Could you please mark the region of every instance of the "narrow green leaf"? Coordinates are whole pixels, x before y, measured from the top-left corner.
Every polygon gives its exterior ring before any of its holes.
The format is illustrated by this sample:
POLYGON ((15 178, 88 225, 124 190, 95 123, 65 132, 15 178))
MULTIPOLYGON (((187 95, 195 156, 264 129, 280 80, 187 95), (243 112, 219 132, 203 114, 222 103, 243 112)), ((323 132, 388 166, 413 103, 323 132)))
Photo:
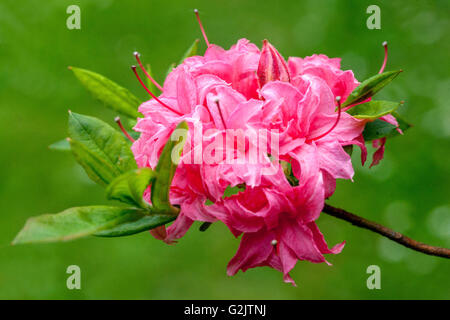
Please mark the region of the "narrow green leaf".
POLYGON ((178 64, 184 63, 183 62, 184 60, 189 57, 197 55, 198 49, 199 39, 195 39, 191 46, 188 49, 182 57, 178 64))
POLYGON ((116 227, 98 232, 94 234, 95 236, 108 237, 117 237, 130 235, 149 230, 168 223, 176 219, 176 216, 172 215, 157 214, 147 215, 141 215, 137 213, 134 220, 131 220, 118 225, 116 227))
POLYGON ((106 206, 90 206, 86 207, 77 207, 69 209, 57 214, 46 214, 28 219, 25 225, 16 237, 12 243, 13 245, 17 244, 61 241, 65 241, 74 239, 97 233, 103 230, 113 228, 127 221, 135 221, 137 216, 141 217, 143 216, 138 209, 106 206))
POLYGON ((342 105, 343 108, 363 101, 374 95, 393 80, 402 70, 394 71, 385 72, 381 74, 378 74, 364 81, 356 88, 353 91, 342 105))
POLYGON ((142 208, 148 208, 149 206, 143 199, 143 193, 156 175, 150 168, 142 168, 122 174, 111 182, 111 183, 106 189, 107 198, 110 199, 117 200, 142 208))
POLYGON ((188 127, 187 123, 183 121, 176 128, 172 133, 170 138, 166 143, 162 151, 155 170, 156 174, 156 178, 151 187, 151 198, 153 207, 159 211, 175 214, 179 211, 170 205, 169 196, 169 191, 181 154, 186 139, 188 127))
POLYGON ((74 74, 86 89, 92 93, 94 97, 101 101, 108 107, 118 112, 131 118, 136 118, 141 116, 137 110, 141 102, 137 97, 133 95, 130 91, 105 77, 97 73, 88 70, 72 67, 68 68, 73 71, 74 74))
POLYGON ((347 112, 354 117, 360 119, 368 119, 373 120, 377 119, 382 116, 389 114, 395 111, 402 103, 387 101, 373 101, 373 100, 366 103, 360 104, 350 108, 347 112))
POLYGON ((109 184, 113 179, 121 174, 138 168, 137 167, 133 154, 130 148, 130 144, 122 134, 101 120, 92 117, 69 112, 69 134, 72 150, 77 160, 86 170, 91 178, 102 185, 109 184), (100 179, 94 178, 97 174, 100 179), (101 166, 105 167, 102 170, 101 166))
POLYGON ((58 141, 50 145, 49 144, 49 149, 53 150, 62 151, 70 151, 70 145, 67 139, 63 139, 63 140, 58 141))

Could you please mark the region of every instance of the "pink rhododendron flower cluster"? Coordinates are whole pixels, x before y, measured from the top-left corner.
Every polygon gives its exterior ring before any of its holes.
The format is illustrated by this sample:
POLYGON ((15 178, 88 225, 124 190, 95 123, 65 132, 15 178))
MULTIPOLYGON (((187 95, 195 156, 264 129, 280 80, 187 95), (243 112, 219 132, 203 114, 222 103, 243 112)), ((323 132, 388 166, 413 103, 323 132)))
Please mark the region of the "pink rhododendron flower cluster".
MULTIPOLYGON (((209 222, 222 221, 241 242, 237 252, 228 265, 228 275, 259 266, 269 266, 283 272, 285 282, 294 283, 289 274, 298 260, 307 260, 316 263, 327 262, 323 254, 339 253, 344 246, 344 242, 329 248, 315 222, 324 206, 324 201, 334 193, 337 179, 352 179, 354 172, 350 157, 343 148, 349 145, 360 146, 363 163, 367 155, 362 134, 366 121, 355 118, 340 108, 340 104, 359 84, 351 70, 340 70, 340 58, 329 58, 323 54, 303 58, 291 57, 286 61, 268 41, 264 41, 261 50, 246 39, 241 39, 227 51, 214 44, 209 45, 204 55, 187 58, 168 75, 163 86, 161 95, 142 104, 138 110, 145 116, 139 119, 134 129, 141 134, 132 149, 139 167, 155 167, 162 149, 176 126, 184 119, 190 128, 181 161, 176 171, 171 188, 170 201, 180 207, 180 215, 167 229, 163 226, 150 231, 157 238, 171 244, 182 237, 195 221, 209 222), (253 141, 247 137, 244 144, 235 146, 235 141, 228 141, 225 136, 229 129, 265 133, 262 143, 269 150, 258 163, 227 163, 222 157, 228 148, 238 148, 247 156, 253 141), (214 149, 213 157, 217 161, 194 161, 195 153, 200 147, 203 151, 214 149), (225 189, 239 185, 241 192, 224 198, 225 189), (290 183, 286 175, 289 167, 298 183, 290 183), (277 140, 277 149, 271 154, 271 140, 277 140), (217 146, 218 136, 222 144, 217 146)), ((373 158, 376 164, 382 157, 385 141, 375 141, 378 150, 373 158)), ((385 121, 397 123, 391 115, 385 121)), ((143 195, 150 202, 150 190, 143 195)))

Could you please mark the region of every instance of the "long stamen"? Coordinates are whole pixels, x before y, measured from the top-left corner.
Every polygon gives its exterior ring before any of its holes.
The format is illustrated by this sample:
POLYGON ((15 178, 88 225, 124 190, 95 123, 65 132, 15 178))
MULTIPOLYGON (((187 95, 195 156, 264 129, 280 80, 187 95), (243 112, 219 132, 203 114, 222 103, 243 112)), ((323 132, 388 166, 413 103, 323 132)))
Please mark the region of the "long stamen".
POLYGON ((194 9, 194 13, 196 16, 200 28, 205 41, 207 46, 208 46, 209 48, 210 44, 207 37, 201 21, 199 15, 199 13, 197 9, 194 9))
POLYGON ((338 104, 338 115, 336 120, 332 127, 324 133, 314 138, 310 139, 308 139, 308 142, 310 142, 318 140, 324 137, 330 133, 336 127, 340 120, 341 116, 341 97, 337 95, 336 100, 338 104))
POLYGON ((125 129, 121 121, 119 116, 114 119, 115 121, 118 125, 122 132, 131 142, 135 142, 135 138, 134 140, 125 129))
POLYGON ((218 109, 222 122, 222 123, 224 127, 224 129, 226 129, 226 125, 225 122, 221 109, 219 102, 219 101, 218 97, 214 102, 216 103, 218 109))
POLYGON ((173 109, 169 106, 163 102, 157 97, 147 88, 138 74, 136 68, 137 67, 133 65, 131 68, 133 71, 138 80, 144 89, 148 92, 150 96, 163 106, 169 110, 181 116, 183 115, 179 112, 173 109))
POLYGON ((142 64, 140 59, 140 55, 138 52, 134 52, 134 55, 141 69, 150 81, 161 91, 163 91, 163 90, 162 86, 153 79, 154 78, 150 76, 142 64))
POLYGON ((387 41, 384 41, 382 44, 384 48, 384 60, 379 72, 378 72, 379 74, 383 73, 384 70, 386 66, 388 57, 388 45, 387 41))

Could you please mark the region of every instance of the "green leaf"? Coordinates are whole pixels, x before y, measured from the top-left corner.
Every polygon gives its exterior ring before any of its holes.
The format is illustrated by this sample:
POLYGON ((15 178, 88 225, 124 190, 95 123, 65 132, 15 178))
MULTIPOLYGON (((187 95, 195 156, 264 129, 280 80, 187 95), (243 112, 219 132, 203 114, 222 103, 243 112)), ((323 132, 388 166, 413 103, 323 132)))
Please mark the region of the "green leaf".
POLYGON ((169 191, 181 154, 186 139, 188 127, 187 123, 183 120, 175 129, 166 143, 162 151, 155 170, 156 174, 156 178, 151 187, 151 197, 153 208, 159 211, 166 212, 170 212, 175 215, 178 211, 178 210, 170 205, 169 196, 169 191))
POLYGON ((92 93, 94 97, 101 101, 108 107, 118 112, 131 118, 136 118, 141 116, 137 110, 141 102, 137 97, 133 95, 130 91, 105 77, 97 73, 88 70, 72 67, 68 68, 73 71, 74 74, 86 89, 92 93))
MULTIPOLYGON (((376 119, 375 121, 367 123, 363 132, 363 136, 366 142, 386 137, 391 138, 400 135, 397 129, 397 127, 382 120, 376 119)), ((394 112, 393 114, 396 118, 399 124, 399 128, 404 132, 411 127, 411 124, 405 121, 401 116, 394 112)))
MULTIPOLYGON (((404 119, 401 115, 396 112, 393 112, 392 114, 396 119, 399 125, 399 128, 404 132, 413 126, 413 125, 404 119)), ((391 137, 399 135, 398 131, 397 130, 389 137, 391 137)))
POLYGON ((353 91, 342 105, 343 109, 344 108, 353 104, 361 102, 365 100, 374 95, 393 80, 402 70, 394 71, 385 72, 381 74, 378 74, 364 81, 356 88, 353 91))
POLYGON ((112 181, 110 185, 106 189, 107 198, 110 199, 117 200, 142 208, 148 208, 149 206, 143 199, 143 193, 156 175, 150 168, 142 168, 140 169, 134 170, 123 174, 112 181))
POLYGON ((382 116, 389 114, 395 111, 401 104, 396 102, 386 101, 369 101, 369 102, 361 104, 355 106, 351 108, 346 112, 356 118, 361 119, 368 119, 373 120, 377 119, 382 116))
POLYGON ((157 214, 147 215, 140 215, 138 212, 136 215, 136 219, 125 222, 113 228, 101 231, 94 234, 95 236, 108 237, 117 237, 130 235, 149 230, 153 229, 159 226, 164 225, 176 219, 176 216, 172 215, 157 214))
POLYGON ((110 183, 116 177, 131 170, 138 169, 133 154, 130 148, 130 144, 122 134, 104 122, 96 118, 69 112, 69 132, 71 148, 74 155, 77 160, 85 169, 90 177, 96 182, 104 186, 110 183))
POLYGON ((191 46, 188 49, 182 57, 178 64, 184 63, 183 62, 184 60, 189 57, 197 55, 199 40, 200 39, 195 39, 191 46))
POLYGON ((128 221, 136 221, 138 216, 143 216, 138 209, 106 206, 90 206, 86 207, 77 207, 69 209, 57 214, 46 214, 28 219, 25 225, 13 241, 13 245, 18 244, 44 242, 65 241, 74 239, 101 232, 103 230, 113 228, 128 221))
POLYGON ((49 149, 53 150, 62 151, 70 151, 70 145, 67 139, 63 139, 63 140, 58 141, 50 145, 49 144, 49 149))
POLYGON ((88 149, 85 145, 75 140, 68 138, 72 152, 76 160, 83 168, 91 180, 104 187, 108 186, 108 184, 121 174, 111 163, 102 157, 88 149))

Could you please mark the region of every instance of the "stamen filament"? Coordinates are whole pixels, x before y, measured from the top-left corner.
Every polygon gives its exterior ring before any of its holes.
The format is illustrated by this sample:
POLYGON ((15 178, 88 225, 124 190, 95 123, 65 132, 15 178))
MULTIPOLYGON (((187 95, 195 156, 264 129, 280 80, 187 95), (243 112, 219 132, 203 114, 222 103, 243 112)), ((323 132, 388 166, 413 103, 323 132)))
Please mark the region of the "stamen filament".
POLYGON ((339 96, 335 98, 338 104, 338 115, 336 120, 332 127, 324 133, 314 138, 306 140, 308 141, 306 142, 310 142, 318 140, 324 137, 334 130, 335 126, 336 127, 340 120, 341 116, 341 97, 339 96))
POLYGON ((388 57, 388 45, 387 41, 384 41, 382 45, 383 45, 384 49, 384 60, 382 65, 378 73, 380 74, 383 73, 384 70, 386 66, 388 57))
POLYGON ((157 97, 147 88, 138 74, 135 66, 134 65, 131 67, 135 75, 143 88, 148 92, 150 96, 163 106, 169 110, 181 116, 183 115, 179 112, 173 109, 169 106, 163 102, 157 97))
POLYGON ((207 46, 208 48, 210 45, 210 44, 207 37, 201 21, 199 15, 199 13, 197 9, 194 9, 194 14, 195 14, 201 31, 204 39, 207 46))
POLYGON ((224 127, 224 129, 227 129, 223 115, 221 109, 219 102, 219 99, 217 99, 214 101, 216 104, 219 112, 220 118, 221 116, 222 123, 224 127))
POLYGON ((142 64, 140 59, 140 55, 138 52, 134 52, 134 55, 141 69, 150 81, 161 91, 163 91, 163 90, 162 86, 153 79, 154 78, 150 76, 142 64))
POLYGON ((135 138, 134 140, 125 129, 121 121, 119 116, 114 119, 115 121, 118 125, 122 132, 131 142, 135 142, 135 138))

